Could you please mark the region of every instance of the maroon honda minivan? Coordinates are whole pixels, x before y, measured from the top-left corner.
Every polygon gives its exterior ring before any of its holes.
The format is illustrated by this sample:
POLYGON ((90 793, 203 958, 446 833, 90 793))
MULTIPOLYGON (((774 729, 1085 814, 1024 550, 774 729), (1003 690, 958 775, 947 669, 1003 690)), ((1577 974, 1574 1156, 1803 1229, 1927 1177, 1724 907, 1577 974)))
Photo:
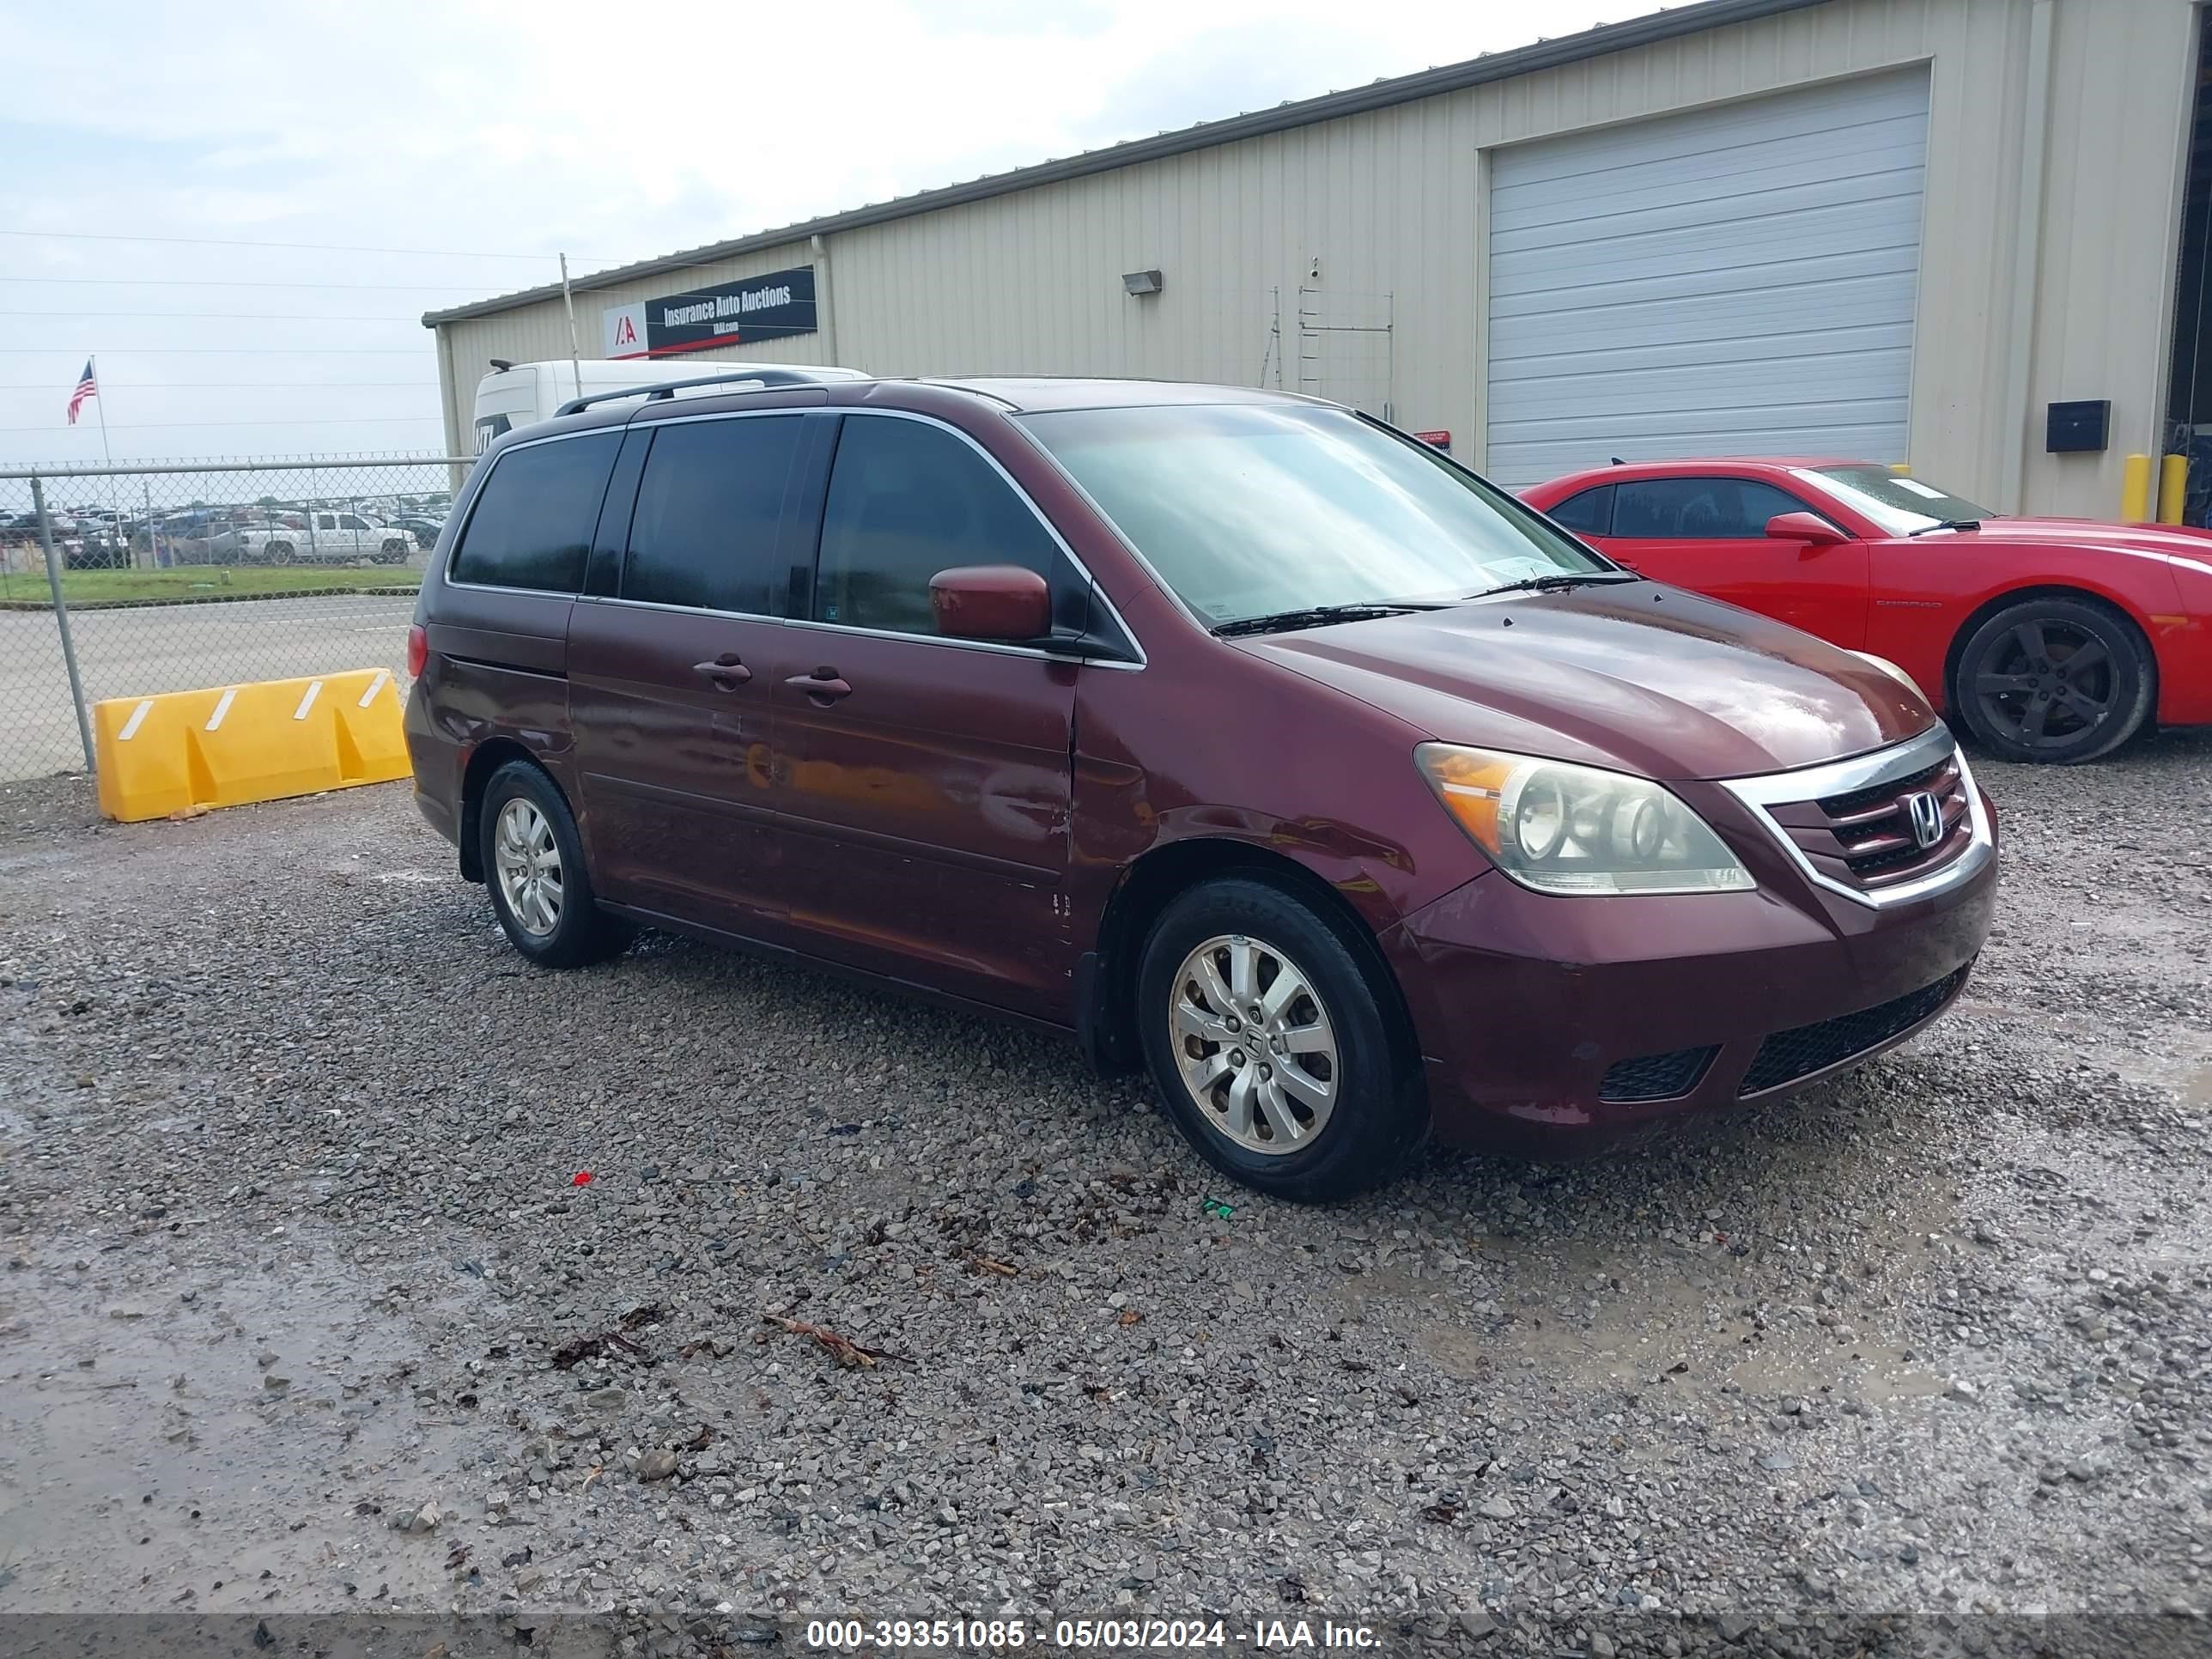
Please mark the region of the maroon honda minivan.
POLYGON ((586 409, 509 435, 477 465, 422 585, 406 723, 419 801, 523 956, 555 969, 618 952, 639 925, 677 929, 1070 1033, 1100 1069, 1147 1068, 1183 1133, 1220 1170, 1268 1193, 1323 1200, 1384 1180, 1429 1132, 1477 1148, 1591 1140, 1680 1111, 1771 1099, 1863 1060, 1931 1021, 1959 994, 1989 927, 1996 875, 1995 815, 1943 725, 1888 665, 1621 568, 1441 453, 1355 411, 1282 393, 1153 382, 984 379, 771 385, 586 409))

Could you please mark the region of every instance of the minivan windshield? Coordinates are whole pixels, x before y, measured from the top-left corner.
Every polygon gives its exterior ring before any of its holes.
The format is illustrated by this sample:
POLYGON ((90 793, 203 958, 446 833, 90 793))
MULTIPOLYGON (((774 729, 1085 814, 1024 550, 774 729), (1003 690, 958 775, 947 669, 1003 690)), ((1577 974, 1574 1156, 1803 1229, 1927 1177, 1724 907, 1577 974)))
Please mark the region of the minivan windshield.
POLYGON ((1194 614, 1216 629, 1257 618, 1432 605, 1544 579, 1615 578, 1616 568, 1437 454, 1338 409, 1261 404, 1114 407, 1030 414, 1024 423, 1194 614))

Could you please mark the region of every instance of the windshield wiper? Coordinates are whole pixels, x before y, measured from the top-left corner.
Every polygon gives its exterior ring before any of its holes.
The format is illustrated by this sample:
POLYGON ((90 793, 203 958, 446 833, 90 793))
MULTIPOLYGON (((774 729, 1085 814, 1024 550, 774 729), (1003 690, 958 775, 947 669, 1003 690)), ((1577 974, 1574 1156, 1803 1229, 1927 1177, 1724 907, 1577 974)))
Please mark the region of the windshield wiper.
POLYGON ((1226 637, 1320 626, 1442 608, 1443 602, 1401 601, 1343 604, 1302 608, 1236 620, 1218 626, 1212 630, 1217 636, 1226 637))
POLYGON ((1515 592, 1543 592, 1563 591, 1584 584, 1610 584, 1644 580, 1634 572, 1620 570, 1583 572, 1557 572, 1529 576, 1465 596, 1469 599, 1515 592))
POLYGON ((1981 527, 1982 520, 1973 519, 1946 519, 1908 532, 1909 536, 1917 537, 1939 530, 1966 531, 1976 531, 1981 527))

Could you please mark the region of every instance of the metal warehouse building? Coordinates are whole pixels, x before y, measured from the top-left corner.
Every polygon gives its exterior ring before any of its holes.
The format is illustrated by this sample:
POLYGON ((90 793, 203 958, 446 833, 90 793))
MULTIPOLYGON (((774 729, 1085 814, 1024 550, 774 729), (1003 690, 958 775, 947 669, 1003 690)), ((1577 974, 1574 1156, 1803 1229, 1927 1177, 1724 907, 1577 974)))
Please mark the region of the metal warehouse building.
MULTIPOLYGON (((1277 385, 1354 404, 1446 442, 1457 457, 1514 487, 1610 457, 1812 452, 1901 462, 1997 509, 2111 516, 2120 508, 2124 456, 2190 447, 2199 417, 2212 441, 2212 362, 2199 393, 2197 338, 2205 302, 2206 190, 2190 163, 2202 95, 2198 8, 2190 0, 1711 0, 1625 23, 646 261, 579 280, 573 300, 582 357, 675 355, 846 363, 883 375, 1062 373, 1277 385)), ((475 386, 491 360, 567 359, 569 317, 557 285, 434 313, 449 443, 470 442, 475 386)))

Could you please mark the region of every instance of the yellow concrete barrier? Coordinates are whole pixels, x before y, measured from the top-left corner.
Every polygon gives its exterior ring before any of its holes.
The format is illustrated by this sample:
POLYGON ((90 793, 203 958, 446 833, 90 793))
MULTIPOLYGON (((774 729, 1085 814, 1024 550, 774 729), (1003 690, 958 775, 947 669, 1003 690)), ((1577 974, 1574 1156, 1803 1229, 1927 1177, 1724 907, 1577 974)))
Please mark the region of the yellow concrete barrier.
POLYGON ((2187 458, 2180 454, 2166 454, 2161 459, 2158 499, 2158 522, 2164 525, 2179 525, 2182 523, 2186 498, 2189 464, 2187 458))
POLYGON ((108 817, 132 822, 404 777, 410 773, 398 682, 386 670, 361 670, 328 675, 103 701, 93 705, 99 803, 108 817))
POLYGON ((2150 520, 2151 513, 2152 466, 2150 456, 2137 453, 2126 456, 2123 466, 2120 520, 2125 523, 2143 523, 2150 520))

